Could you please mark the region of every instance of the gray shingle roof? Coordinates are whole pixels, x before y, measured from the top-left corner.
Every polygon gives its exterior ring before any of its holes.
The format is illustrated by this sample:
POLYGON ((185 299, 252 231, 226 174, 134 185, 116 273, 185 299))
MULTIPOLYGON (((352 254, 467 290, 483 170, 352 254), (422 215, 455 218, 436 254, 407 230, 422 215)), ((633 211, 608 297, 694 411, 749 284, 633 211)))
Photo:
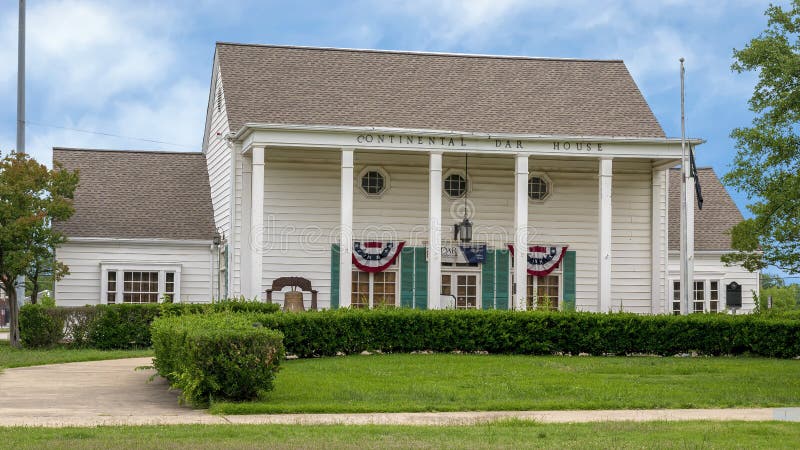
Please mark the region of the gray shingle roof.
MULTIPOLYGON (((718 178, 713 169, 709 168, 699 168, 698 173, 704 200, 703 210, 699 210, 695 201, 695 250, 731 250, 731 240, 728 231, 735 225, 743 220, 742 214, 718 178)), ((680 169, 671 169, 669 175, 669 250, 680 250, 680 206, 681 176, 680 169)))
POLYGON ((55 223, 54 227, 69 237, 130 238, 192 240, 211 240, 215 231, 205 156, 201 153, 185 153, 138 151, 120 151, 53 148, 53 160, 61 163, 69 170, 79 170, 80 181, 74 199, 75 213, 68 221, 55 223))
POLYGON ((623 62, 618 60, 575 60, 316 48, 218 43, 216 47, 231 132, 236 132, 246 123, 298 124, 344 126, 367 126, 476 132, 580 136, 639 137, 662 138, 664 133, 623 62))

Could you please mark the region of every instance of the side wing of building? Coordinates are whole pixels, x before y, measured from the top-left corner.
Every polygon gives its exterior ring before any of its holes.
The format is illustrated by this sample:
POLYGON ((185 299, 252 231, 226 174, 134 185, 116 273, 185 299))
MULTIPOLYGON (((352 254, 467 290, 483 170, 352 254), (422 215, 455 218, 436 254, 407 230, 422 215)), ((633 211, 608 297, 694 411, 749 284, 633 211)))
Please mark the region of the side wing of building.
POLYGON ((67 236, 67 242, 56 249, 56 259, 68 266, 70 273, 55 284, 56 303, 61 306, 78 306, 103 303, 148 303, 162 301, 166 296, 176 301, 205 302, 220 295, 218 249, 213 245, 214 229, 205 159, 201 153, 179 153, 132 151, 113 151, 55 148, 53 155, 67 170, 78 170, 80 179, 74 198, 75 213, 68 221, 55 223, 54 227, 67 236))
MULTIPOLYGON (((695 312, 706 311, 715 312, 725 310, 729 288, 741 292, 742 303, 740 311, 749 313, 754 307, 753 293, 759 293, 759 272, 750 272, 738 265, 727 266, 721 262, 721 255, 732 251, 730 229, 743 220, 743 216, 712 168, 699 168, 698 175, 704 199, 704 205, 701 211, 695 203, 695 237, 694 284, 691 289, 692 295, 690 310, 695 312)), ((680 201, 681 182, 679 169, 671 169, 669 174, 670 178, 669 215, 669 296, 672 304, 667 305, 667 311, 679 309, 680 275, 680 201)))

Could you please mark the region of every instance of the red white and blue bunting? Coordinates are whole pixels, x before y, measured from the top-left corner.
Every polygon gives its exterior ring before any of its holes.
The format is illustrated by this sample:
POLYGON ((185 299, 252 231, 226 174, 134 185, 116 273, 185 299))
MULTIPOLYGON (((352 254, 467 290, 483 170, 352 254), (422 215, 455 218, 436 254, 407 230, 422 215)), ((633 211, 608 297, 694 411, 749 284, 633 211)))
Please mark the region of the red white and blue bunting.
POLYGON ((400 254, 405 242, 403 241, 398 242, 390 241, 381 242, 379 241, 368 241, 364 242, 358 241, 354 241, 353 246, 352 263, 359 269, 366 272, 379 272, 383 271, 392 265, 400 254))
MULTIPOLYGON (((538 246, 530 246, 527 256, 527 273, 534 276, 545 276, 549 274, 554 270, 559 267, 561 261, 566 253, 568 246, 538 246)), ((509 243, 508 247, 512 254, 514 253, 514 246, 509 243)))

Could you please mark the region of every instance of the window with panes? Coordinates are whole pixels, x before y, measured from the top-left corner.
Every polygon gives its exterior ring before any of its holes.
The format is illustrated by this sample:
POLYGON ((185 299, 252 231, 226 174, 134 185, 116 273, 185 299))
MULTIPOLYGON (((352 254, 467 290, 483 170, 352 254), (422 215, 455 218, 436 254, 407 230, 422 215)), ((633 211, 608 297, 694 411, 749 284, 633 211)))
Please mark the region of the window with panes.
POLYGON ((709 281, 709 311, 713 313, 719 312, 719 281, 709 281))
POLYGON ((677 316, 681 314, 681 281, 672 281, 672 314, 677 316))
POLYGON ((360 185, 363 192, 369 196, 379 196, 386 190, 387 184, 386 174, 382 170, 374 169, 365 171, 361 176, 360 185))
POLYGON ((397 270, 387 270, 380 272, 370 273, 357 270, 352 272, 351 308, 360 308, 391 307, 397 306, 397 290, 399 286, 397 276, 397 270))
POLYGON ((442 274, 441 279, 441 295, 453 298, 453 307, 456 309, 477 309, 480 307, 479 288, 479 274, 474 272, 456 272, 442 274))
POLYGON ((454 173, 447 176, 443 181, 443 190, 449 197, 454 199, 463 197, 467 190, 467 181, 465 177, 458 173, 454 173))
POLYGON ((172 271, 128 270, 107 270, 106 275, 106 303, 110 304, 121 303, 131 303, 135 304, 148 303, 156 303, 166 298, 174 299, 176 290, 176 272, 172 271))
MULTIPOLYGON (((720 293, 718 280, 694 280, 692 286, 692 300, 690 306, 692 313, 713 312, 719 312, 720 293)), ((673 281, 672 310, 673 314, 679 315, 681 306, 680 301, 680 281, 673 281)))
POLYGON ((692 308, 692 313, 701 313, 705 311, 705 281, 694 281, 693 295, 692 308))
POLYGON ((680 288, 680 281, 673 281, 673 292, 672 311, 674 315, 680 315, 681 311, 681 304, 680 299, 681 295, 680 288))
POLYGON ((528 309, 553 310, 559 310, 560 280, 560 274, 554 272, 545 276, 539 276, 527 275, 527 287, 526 291, 527 305, 528 309))

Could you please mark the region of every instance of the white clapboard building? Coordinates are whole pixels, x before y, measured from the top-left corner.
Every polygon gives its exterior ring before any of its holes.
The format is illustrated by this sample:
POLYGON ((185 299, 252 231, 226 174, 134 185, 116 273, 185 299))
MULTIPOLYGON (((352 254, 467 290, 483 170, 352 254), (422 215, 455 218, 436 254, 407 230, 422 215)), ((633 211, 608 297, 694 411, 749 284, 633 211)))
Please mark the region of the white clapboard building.
MULTIPOLYGON (((59 225, 70 241, 58 250, 58 258, 71 266, 71 274, 56 284, 58 304, 152 301, 168 293, 186 302, 241 295, 283 302, 282 288, 293 284, 304 291, 305 308, 372 307, 515 309, 545 308, 672 314, 678 277, 676 219, 680 177, 669 170, 681 162, 681 140, 666 136, 622 61, 537 58, 230 44, 216 45, 201 155, 56 149, 54 158, 82 171, 74 218, 59 225), (117 177, 119 170, 135 170, 136 176, 117 177), (102 167, 101 171, 84 171, 85 165, 102 167), (155 177, 149 168, 168 172, 155 177), (196 163, 203 155, 208 167, 196 163)), ((721 265, 718 257, 731 246, 726 231, 742 217, 712 171, 701 170, 701 182, 708 191, 695 233, 695 300, 689 310, 722 311, 738 285, 743 310, 750 310, 759 275, 721 265)), ((703 140, 688 139, 688 146, 698 146, 703 140)))

